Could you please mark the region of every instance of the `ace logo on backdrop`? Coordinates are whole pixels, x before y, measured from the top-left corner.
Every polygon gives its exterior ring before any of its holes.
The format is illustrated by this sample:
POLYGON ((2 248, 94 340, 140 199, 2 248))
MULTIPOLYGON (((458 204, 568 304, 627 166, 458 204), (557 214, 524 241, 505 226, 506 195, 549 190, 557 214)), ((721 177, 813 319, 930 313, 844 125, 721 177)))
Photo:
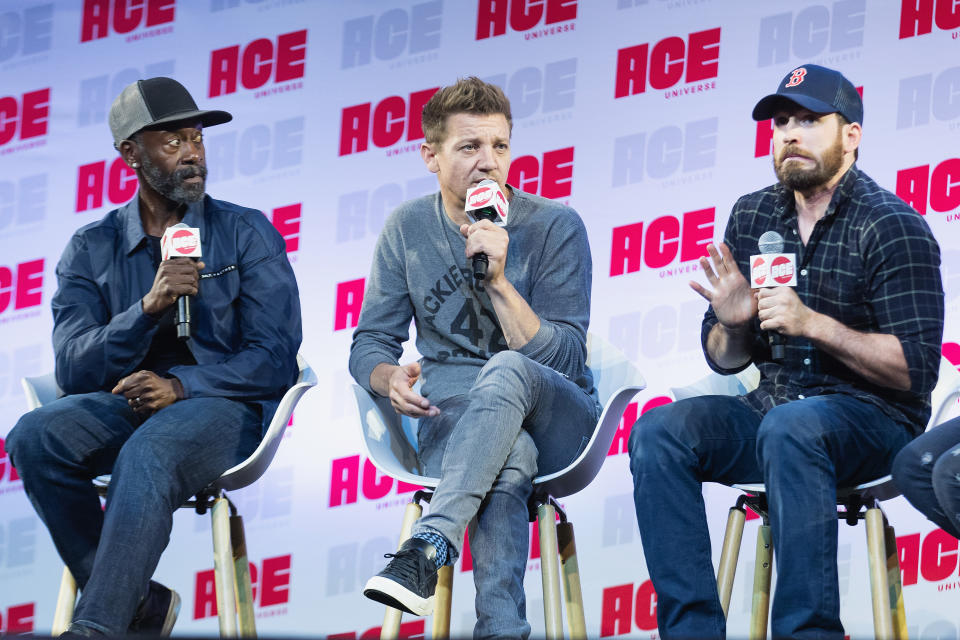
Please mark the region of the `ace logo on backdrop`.
POLYGON ((51 87, 26 92, 21 95, 0 96, 0 155, 45 144, 45 140, 33 140, 47 135, 50 111, 51 87), (22 145, 15 144, 19 141, 31 141, 22 145))
POLYGON ((682 92, 666 91, 683 82, 688 85, 696 83, 689 91, 699 91, 716 88, 714 82, 702 82, 717 78, 720 50, 721 27, 691 33, 685 37, 673 36, 662 39, 651 46, 649 42, 617 50, 615 85, 615 98, 622 98, 646 92, 648 86, 654 89, 665 91, 665 97, 669 98, 682 92))
POLYGON ((898 171, 896 181, 896 194, 921 214, 927 214, 928 207, 934 211, 947 214, 947 221, 960 220, 960 214, 954 211, 960 208, 960 158, 950 158, 934 165, 927 164, 898 171))
POLYGON ((141 27, 151 28, 160 25, 169 25, 154 30, 128 37, 128 41, 132 39, 140 39, 136 36, 155 36, 172 33, 176 10, 176 0, 83 0, 80 43, 108 37, 113 32, 119 34, 128 34, 141 27))
POLYGON ((508 23, 511 30, 518 32, 525 32, 525 39, 529 40, 574 30, 574 21, 577 17, 577 0, 478 0, 476 40, 481 40, 506 34, 508 23), (536 29, 541 23, 545 25, 545 28, 536 29))
MULTIPOLYGON (((239 83, 244 89, 252 90, 264 87, 273 77, 273 83, 277 85, 304 77, 307 45, 307 29, 277 35, 275 44, 270 38, 257 38, 241 48, 239 44, 211 51, 208 97, 212 98, 237 92, 239 83)), ((302 82, 286 86, 284 90, 301 88, 302 82)), ((257 93, 256 97, 273 93, 265 90, 257 93)))
POLYGON ((406 141, 412 142, 424 139, 421 118, 423 108, 439 87, 411 92, 408 99, 395 95, 383 99, 374 106, 372 102, 368 102, 346 107, 342 111, 339 150, 340 156, 366 151, 370 143, 379 148, 389 147, 399 142, 403 137, 406 130, 406 141))
POLYGON ((901 0, 901 8, 899 38, 906 39, 931 33, 934 25, 939 29, 945 31, 960 29, 960 5, 954 0, 901 0))

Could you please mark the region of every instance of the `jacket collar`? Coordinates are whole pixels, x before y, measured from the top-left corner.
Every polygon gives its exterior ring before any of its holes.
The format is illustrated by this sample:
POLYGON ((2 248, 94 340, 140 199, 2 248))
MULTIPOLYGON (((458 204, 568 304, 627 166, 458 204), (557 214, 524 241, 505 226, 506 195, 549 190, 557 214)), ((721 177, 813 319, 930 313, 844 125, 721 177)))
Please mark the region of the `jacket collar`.
MULTIPOLYGON (((140 215, 139 196, 139 191, 137 196, 119 209, 120 222, 124 238, 124 247, 126 255, 130 255, 145 242, 147 237, 143 228, 140 215)), ((205 195, 203 200, 189 204, 182 221, 186 226, 198 228, 201 240, 205 237, 204 210, 209 197, 205 195)))

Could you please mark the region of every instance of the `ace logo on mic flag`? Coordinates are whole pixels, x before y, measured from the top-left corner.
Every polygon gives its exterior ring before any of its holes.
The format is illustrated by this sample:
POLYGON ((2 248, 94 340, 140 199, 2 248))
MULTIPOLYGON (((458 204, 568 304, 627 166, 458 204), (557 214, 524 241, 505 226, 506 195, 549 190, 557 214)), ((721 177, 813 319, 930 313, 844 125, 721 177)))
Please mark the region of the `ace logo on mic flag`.
POLYGON ((189 257, 198 258, 202 256, 201 250, 199 229, 185 226, 181 223, 166 229, 161 239, 161 247, 162 259, 166 260, 173 257, 189 257))
POLYGON ((465 211, 472 220, 476 221, 487 216, 479 214, 480 210, 488 209, 496 213, 492 220, 497 226, 506 226, 508 218, 508 203, 504 195, 495 181, 488 179, 484 179, 476 186, 468 189, 465 200, 465 211))
POLYGON ((782 286, 796 286, 795 253, 766 253, 751 256, 750 260, 751 270, 751 288, 758 288, 782 286))

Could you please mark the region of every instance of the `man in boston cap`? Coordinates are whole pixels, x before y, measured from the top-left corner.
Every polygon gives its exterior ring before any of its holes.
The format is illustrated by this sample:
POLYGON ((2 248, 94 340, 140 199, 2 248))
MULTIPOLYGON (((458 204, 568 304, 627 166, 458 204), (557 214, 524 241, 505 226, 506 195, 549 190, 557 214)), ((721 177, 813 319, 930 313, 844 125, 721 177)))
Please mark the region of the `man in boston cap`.
POLYGON ((922 217, 895 195, 882 188, 856 166, 864 106, 853 84, 837 71, 806 64, 786 74, 776 92, 757 102, 752 114, 757 121, 772 119, 775 184, 740 198, 733 207, 722 243, 708 245, 709 258, 699 260, 709 287, 693 282, 690 286, 710 303, 702 323, 701 343, 710 369, 730 376, 753 364, 759 369, 759 387, 744 396, 699 395, 648 411, 634 424, 629 444, 637 516, 647 565, 656 592, 659 630, 662 638, 715 638, 724 636, 727 624, 719 601, 701 483, 765 483, 777 576, 771 619, 774 638, 842 638, 837 565, 836 487, 854 485, 886 475, 897 452, 923 429, 930 415, 930 395, 938 376, 944 307, 938 245, 922 217), (750 256, 769 252, 758 246, 761 237, 777 239, 781 252, 795 255, 796 285, 750 289, 750 256))
POLYGON ((139 189, 135 199, 78 230, 70 240, 56 268, 58 288, 52 300, 56 380, 64 396, 22 416, 5 443, 31 501, 82 592, 68 635, 168 634, 178 614, 179 595, 150 579, 169 540, 174 509, 255 450, 285 390, 296 380, 301 327, 297 285, 285 251, 285 242, 262 213, 205 195, 206 169, 202 129, 232 120, 227 112, 200 110, 186 89, 174 79, 159 77, 130 83, 113 103, 108 117, 114 144, 126 164, 137 174, 139 189), (198 231, 203 258, 161 258, 161 235, 178 222, 198 231), (193 296, 189 337, 179 340, 172 318, 180 296, 193 296), (101 507, 92 479, 111 473, 105 509, 101 507))

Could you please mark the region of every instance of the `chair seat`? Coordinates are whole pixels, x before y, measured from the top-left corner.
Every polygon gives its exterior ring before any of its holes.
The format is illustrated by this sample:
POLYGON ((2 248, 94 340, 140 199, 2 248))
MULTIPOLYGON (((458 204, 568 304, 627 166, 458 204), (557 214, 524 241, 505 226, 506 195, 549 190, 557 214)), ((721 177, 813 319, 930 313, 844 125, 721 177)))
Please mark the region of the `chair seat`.
MULTIPOLYGON (((890 499, 899 495, 899 491, 893 481, 891 475, 886 475, 879 478, 853 486, 837 488, 837 504, 843 504, 848 496, 859 494, 866 499, 874 498, 881 501, 890 499)), ((751 494, 766 494, 764 483, 738 483, 729 486, 735 489, 751 494)))

